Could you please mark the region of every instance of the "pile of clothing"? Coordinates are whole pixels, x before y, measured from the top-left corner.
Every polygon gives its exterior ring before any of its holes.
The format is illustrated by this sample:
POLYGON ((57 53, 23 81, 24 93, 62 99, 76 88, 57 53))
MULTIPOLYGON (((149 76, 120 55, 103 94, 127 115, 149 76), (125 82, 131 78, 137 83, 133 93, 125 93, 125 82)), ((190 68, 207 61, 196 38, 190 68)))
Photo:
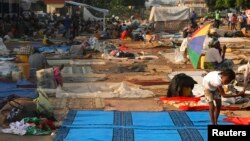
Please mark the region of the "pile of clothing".
POLYGON ((135 55, 133 53, 127 52, 122 51, 118 49, 114 49, 116 50, 112 50, 110 53, 110 55, 115 57, 124 58, 134 59, 135 57, 135 55))
POLYGON ((132 53, 125 51, 129 49, 125 46, 121 46, 120 48, 116 48, 114 45, 110 44, 109 44, 107 45, 106 45, 104 49, 104 53, 105 55, 109 55, 114 57, 125 58, 133 59, 135 58, 135 54, 133 53, 132 53))
POLYGON ((3 133, 7 133, 19 135, 46 135, 51 134, 51 131, 55 129, 55 125, 54 125, 53 121, 49 120, 45 118, 45 119, 34 117, 28 117, 24 118, 20 121, 12 122, 9 124, 9 128, 3 129, 2 130, 3 133))

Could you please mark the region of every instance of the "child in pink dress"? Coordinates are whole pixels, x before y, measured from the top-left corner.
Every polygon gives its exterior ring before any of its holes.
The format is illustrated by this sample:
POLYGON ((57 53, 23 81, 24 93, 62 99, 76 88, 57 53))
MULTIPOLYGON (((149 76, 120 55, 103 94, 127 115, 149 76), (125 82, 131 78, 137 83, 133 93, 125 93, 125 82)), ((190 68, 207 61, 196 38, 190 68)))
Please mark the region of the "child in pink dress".
POLYGON ((62 88, 63 84, 63 79, 61 73, 61 71, 64 67, 64 65, 59 66, 61 67, 55 67, 53 71, 54 71, 54 76, 57 86, 59 86, 59 84, 62 88))

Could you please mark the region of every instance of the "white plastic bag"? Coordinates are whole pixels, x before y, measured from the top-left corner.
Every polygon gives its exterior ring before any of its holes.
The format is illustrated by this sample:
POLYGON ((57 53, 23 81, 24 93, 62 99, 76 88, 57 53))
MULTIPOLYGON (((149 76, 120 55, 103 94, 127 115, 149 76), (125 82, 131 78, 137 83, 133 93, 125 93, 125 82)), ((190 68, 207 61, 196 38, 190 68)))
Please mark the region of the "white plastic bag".
POLYGON ((175 63, 183 63, 185 60, 185 58, 184 58, 182 53, 180 51, 178 47, 176 50, 175 48, 175 63))

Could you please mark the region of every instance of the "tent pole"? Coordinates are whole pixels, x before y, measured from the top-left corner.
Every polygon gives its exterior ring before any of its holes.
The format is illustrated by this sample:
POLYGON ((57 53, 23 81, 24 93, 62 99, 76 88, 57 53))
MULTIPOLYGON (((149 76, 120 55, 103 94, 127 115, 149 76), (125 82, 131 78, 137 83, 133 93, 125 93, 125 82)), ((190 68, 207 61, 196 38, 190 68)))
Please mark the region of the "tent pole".
POLYGON ((11 15, 11 11, 12 7, 11 8, 12 4, 12 0, 9 0, 8 4, 8 8, 9 12, 8 10, 9 14, 10 15, 11 15))
POLYGON ((106 27, 105 26, 105 18, 106 14, 104 12, 103 24, 103 30, 104 32, 106 27))
POLYGON ((86 7, 82 6, 82 13, 83 17, 82 15, 83 21, 85 21, 84 16, 84 8, 86 7))
POLYGON ((4 17, 4 13, 3 8, 4 0, 1 0, 1 17, 3 18, 4 17))

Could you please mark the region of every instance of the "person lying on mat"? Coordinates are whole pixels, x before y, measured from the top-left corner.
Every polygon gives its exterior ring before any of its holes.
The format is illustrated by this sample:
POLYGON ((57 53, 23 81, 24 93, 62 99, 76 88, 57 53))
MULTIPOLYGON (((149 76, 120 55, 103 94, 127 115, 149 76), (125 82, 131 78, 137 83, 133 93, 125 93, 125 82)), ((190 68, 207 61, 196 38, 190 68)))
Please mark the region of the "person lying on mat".
POLYGON ((226 46, 223 46, 223 49, 221 49, 219 40, 217 39, 213 39, 209 44, 209 48, 206 53, 205 56, 204 68, 207 69, 223 70, 224 69, 232 69, 234 64, 233 64, 232 60, 226 59, 225 60, 225 56, 226 46))
POLYGON ((203 85, 205 89, 204 92, 205 96, 209 103, 209 112, 211 121, 213 125, 215 125, 217 124, 217 120, 220 113, 221 105, 221 96, 225 97, 226 98, 233 97, 244 96, 245 92, 243 91, 240 92, 235 95, 233 94, 225 94, 225 92, 223 88, 223 85, 226 85, 233 81, 235 78, 235 73, 234 71, 230 69, 227 69, 223 71, 213 71, 208 73, 203 79, 203 85), (215 106, 213 101, 215 101, 215 106))

